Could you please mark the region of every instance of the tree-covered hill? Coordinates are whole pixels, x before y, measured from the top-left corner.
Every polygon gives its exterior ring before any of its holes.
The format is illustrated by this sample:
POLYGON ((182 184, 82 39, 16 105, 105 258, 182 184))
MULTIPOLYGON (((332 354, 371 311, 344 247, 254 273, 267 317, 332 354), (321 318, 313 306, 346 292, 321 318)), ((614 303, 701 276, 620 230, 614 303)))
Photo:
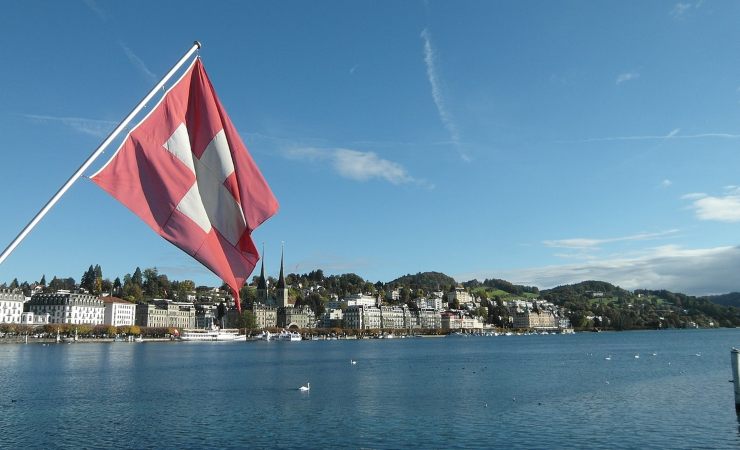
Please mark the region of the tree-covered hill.
POLYGON ((399 287, 407 287, 413 290, 421 290, 428 292, 447 289, 451 286, 455 286, 457 284, 454 278, 438 272, 420 272, 414 275, 409 274, 400 277, 388 283, 388 285, 394 288, 399 287))
POLYGON ((728 294, 707 296, 701 298, 708 300, 713 303, 718 305, 727 306, 740 307, 740 292, 733 292, 728 294))

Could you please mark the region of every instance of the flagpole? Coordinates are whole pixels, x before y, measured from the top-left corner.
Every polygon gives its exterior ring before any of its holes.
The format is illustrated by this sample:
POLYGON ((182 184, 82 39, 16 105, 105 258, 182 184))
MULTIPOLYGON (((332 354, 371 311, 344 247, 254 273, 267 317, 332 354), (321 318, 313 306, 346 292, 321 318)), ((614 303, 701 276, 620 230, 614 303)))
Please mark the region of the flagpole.
POLYGON ((57 202, 72 185, 89 167, 94 161, 146 105, 175 73, 201 46, 200 42, 195 41, 192 46, 186 53, 169 71, 157 84, 136 106, 126 117, 108 136, 80 167, 44 206, 0 255, 0 265, 57 202))

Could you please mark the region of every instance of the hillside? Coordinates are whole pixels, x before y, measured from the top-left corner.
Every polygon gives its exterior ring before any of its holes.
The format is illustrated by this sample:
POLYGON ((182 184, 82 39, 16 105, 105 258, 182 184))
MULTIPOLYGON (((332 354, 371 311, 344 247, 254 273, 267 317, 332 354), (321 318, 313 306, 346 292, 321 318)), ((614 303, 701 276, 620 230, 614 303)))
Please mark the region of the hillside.
POLYGON ((453 278, 438 272, 420 272, 414 275, 409 274, 400 277, 387 284, 393 287, 407 287, 413 290, 421 289, 427 292, 442 290, 446 290, 457 284, 453 278))
POLYGON ((740 292, 734 292, 726 294, 720 295, 716 295, 700 297, 711 302, 715 304, 725 306, 740 307, 740 292))

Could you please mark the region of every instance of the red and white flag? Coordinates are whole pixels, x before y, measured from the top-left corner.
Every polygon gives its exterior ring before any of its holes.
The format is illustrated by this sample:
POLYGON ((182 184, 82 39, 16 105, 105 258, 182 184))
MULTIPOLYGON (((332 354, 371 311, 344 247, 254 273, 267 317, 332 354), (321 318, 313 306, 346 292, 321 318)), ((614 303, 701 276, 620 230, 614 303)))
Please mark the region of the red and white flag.
POLYGON ((156 106, 128 135, 109 162, 90 179, 130 209, 161 236, 192 256, 220 277, 233 291, 240 311, 238 293, 258 262, 259 255, 251 238, 251 231, 278 211, 278 203, 218 99, 199 57, 156 106))

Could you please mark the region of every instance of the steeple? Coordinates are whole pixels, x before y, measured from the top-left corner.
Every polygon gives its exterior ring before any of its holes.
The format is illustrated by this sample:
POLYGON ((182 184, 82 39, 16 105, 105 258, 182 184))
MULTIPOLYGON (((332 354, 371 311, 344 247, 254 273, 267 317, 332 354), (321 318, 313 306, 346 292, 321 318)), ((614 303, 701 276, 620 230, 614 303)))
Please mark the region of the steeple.
POLYGON ((290 307, 294 306, 290 303, 289 294, 289 290, 286 284, 284 274, 284 244, 281 250, 281 257, 280 272, 275 291, 276 303, 278 307, 290 307))
POLYGON ((259 276, 258 282, 257 289, 262 289, 267 290, 267 286, 264 269, 264 244, 263 247, 261 266, 260 277, 259 276))
POLYGON ((286 285, 284 275, 284 244, 281 250, 281 260, 279 278, 276 284, 276 288, 279 289, 285 289, 286 285))
POLYGON ((264 254, 265 256, 264 248, 264 244, 263 242, 262 256, 260 277, 259 277, 257 286, 256 295, 257 303, 268 304, 268 288, 265 276, 264 267, 264 254))

